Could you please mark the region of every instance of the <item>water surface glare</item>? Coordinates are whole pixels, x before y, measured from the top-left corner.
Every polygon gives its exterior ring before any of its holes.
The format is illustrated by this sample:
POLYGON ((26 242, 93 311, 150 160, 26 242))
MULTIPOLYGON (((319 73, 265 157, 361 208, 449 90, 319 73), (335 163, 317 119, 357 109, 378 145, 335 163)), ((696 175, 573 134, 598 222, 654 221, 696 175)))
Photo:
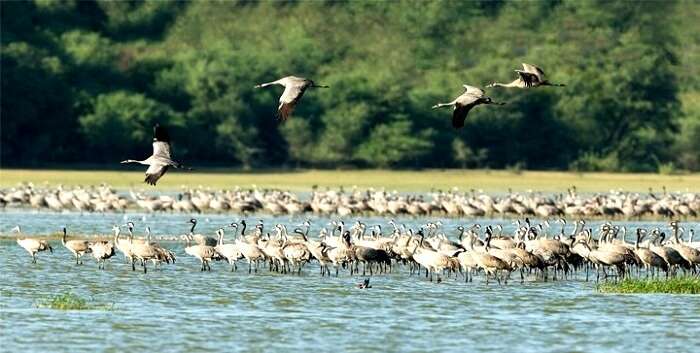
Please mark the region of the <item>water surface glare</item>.
MULTIPOLYGON (((12 240, 4 239, 0 241, 0 266, 2 273, 0 284, 0 342, 3 352, 113 352, 136 351, 168 352, 217 351, 254 352, 275 351, 402 352, 472 351, 529 352, 694 352, 700 344, 700 296, 680 295, 614 295, 596 293, 594 283, 584 281, 582 276, 571 280, 548 282, 514 280, 507 285, 485 284, 481 275, 468 284, 451 278, 438 285, 412 275, 404 268, 372 278, 373 289, 359 291, 354 285, 363 278, 341 271, 340 277, 320 278, 316 264, 308 264, 301 276, 268 273, 266 269, 249 276, 243 263, 233 274, 225 263, 213 263, 213 271, 202 273, 196 260, 185 255, 182 242, 162 242, 178 255, 178 262, 148 273, 132 272, 119 253, 109 262, 105 271, 98 271, 93 259, 86 257, 81 267, 73 263, 69 252, 56 240, 52 240, 55 252, 38 254, 38 264, 31 264, 25 251, 12 240), (50 296, 70 291, 101 304, 114 303, 114 310, 61 311, 36 307, 37 303, 50 296)), ((74 232, 108 234, 112 224, 130 219, 136 222, 139 235, 147 224, 157 234, 183 234, 186 230, 187 215, 89 214, 12 211, 0 213, 2 234, 16 224, 22 224, 24 233, 46 234, 65 224, 74 232)), ((230 215, 196 215, 201 222, 200 233, 211 234, 217 227, 235 220, 230 215)), ((262 216, 268 226, 276 223, 297 224, 303 220, 287 216, 278 218, 262 216)), ((441 219, 450 232, 458 223, 471 224, 471 220, 441 219)), ((503 224, 507 231, 512 230, 511 220, 477 220, 483 224, 503 224)), ((401 218, 396 220, 415 227, 428 219, 401 218)), ((664 226, 662 222, 620 222, 625 225, 664 226)), ((329 222, 327 218, 312 218, 317 229, 329 222)), ((370 218, 367 224, 386 223, 385 218, 370 218)), ((248 217, 251 224, 261 217, 248 217)), ((698 223, 686 225, 698 229, 698 223)))

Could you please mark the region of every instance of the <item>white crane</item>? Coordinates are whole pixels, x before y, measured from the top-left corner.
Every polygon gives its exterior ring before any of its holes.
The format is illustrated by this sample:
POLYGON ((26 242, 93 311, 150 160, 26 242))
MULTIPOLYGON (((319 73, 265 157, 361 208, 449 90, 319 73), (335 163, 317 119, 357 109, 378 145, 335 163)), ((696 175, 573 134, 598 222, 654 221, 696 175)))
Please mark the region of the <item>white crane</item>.
MULTIPOLYGON (((153 149, 153 154, 145 160, 133 160, 131 159, 122 161, 121 164, 132 163, 137 163, 149 166, 146 172, 146 177, 144 181, 148 184, 155 186, 157 182, 167 171, 169 167, 180 168, 186 168, 181 164, 171 159, 170 137, 168 132, 165 127, 161 127, 159 124, 155 124, 154 128, 153 149)), ((187 168, 186 169, 191 170, 191 168, 187 168)))
POLYGON ((534 65, 523 63, 522 62, 523 70, 513 70, 520 76, 515 80, 507 84, 495 82, 486 86, 487 88, 494 87, 519 88, 530 88, 542 86, 565 86, 564 84, 552 83, 546 79, 544 71, 540 68, 534 65))
POLYGON ((305 78, 293 76, 287 76, 275 81, 260 84, 255 86, 255 88, 263 88, 272 85, 280 85, 285 87, 285 89, 279 100, 279 104, 277 118, 278 121, 286 121, 292 113, 307 88, 328 88, 328 86, 315 84, 314 81, 305 78))
POLYGON ((236 261, 243 257, 243 255, 235 244, 224 244, 224 229, 220 228, 217 232, 218 238, 218 243, 215 247, 215 251, 228 262, 231 266, 232 273, 236 267, 236 261))
POLYGON ((502 105, 507 104, 502 102, 495 102, 489 97, 487 97, 482 89, 464 84, 465 91, 459 96, 452 101, 447 103, 439 103, 431 107, 434 109, 452 105, 454 109, 452 120, 452 126, 457 129, 464 127, 464 123, 468 113, 475 106, 482 104, 491 104, 502 105))

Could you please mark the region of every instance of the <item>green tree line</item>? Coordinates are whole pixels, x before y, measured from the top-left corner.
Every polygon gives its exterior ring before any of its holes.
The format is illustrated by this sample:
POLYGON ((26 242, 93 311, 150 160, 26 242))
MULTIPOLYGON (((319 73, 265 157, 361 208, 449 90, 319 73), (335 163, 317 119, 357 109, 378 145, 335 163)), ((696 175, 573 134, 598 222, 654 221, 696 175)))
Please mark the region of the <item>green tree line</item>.
POLYGON ((622 2, 598 1, 263 1, 178 2, 170 1, 65 1, 39 0, 1 2, 2 100, 2 166, 39 166, 49 164, 108 163, 149 154, 152 123, 169 125, 177 158, 195 165, 318 167, 354 166, 358 167, 439 168, 466 167, 632 171, 700 170, 700 4, 694 1, 622 2), (448 110, 431 110, 433 104, 459 96, 463 83, 479 86, 513 80, 522 61, 543 67, 552 81, 566 83, 566 88, 489 89, 486 94, 508 105, 475 107, 462 131, 452 129, 448 110), (281 89, 256 90, 252 86, 292 74, 307 77, 332 88, 307 92, 289 122, 279 125, 274 119, 281 89))

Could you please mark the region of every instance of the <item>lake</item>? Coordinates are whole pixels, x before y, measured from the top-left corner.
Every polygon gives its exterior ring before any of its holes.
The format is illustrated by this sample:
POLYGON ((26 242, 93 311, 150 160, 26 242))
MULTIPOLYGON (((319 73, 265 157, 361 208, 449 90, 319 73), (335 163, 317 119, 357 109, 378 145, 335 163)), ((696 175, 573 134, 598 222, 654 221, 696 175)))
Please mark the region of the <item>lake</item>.
MULTIPOLYGON (((98 270, 92 257, 85 256, 84 265, 76 266, 69 252, 53 239, 54 253, 39 253, 37 264, 31 264, 28 254, 8 237, 0 241, 0 296, 0 327, 3 352, 122 352, 126 351, 181 352, 227 351, 256 352, 270 351, 407 352, 467 351, 570 352, 629 352, 639 351, 692 352, 700 345, 700 296, 680 295, 617 295, 596 293, 595 282, 586 282, 581 274, 570 280, 542 282, 531 278, 520 284, 515 273, 509 285, 486 284, 481 274, 471 284, 452 277, 438 284, 416 275, 410 277, 408 268, 398 266, 393 273, 373 276, 372 289, 360 290, 354 286, 364 278, 341 271, 340 277, 320 277, 317 264, 308 264, 301 276, 270 273, 265 269, 249 276, 243 263, 233 274, 226 263, 213 263, 213 272, 199 272, 199 261, 184 254, 182 242, 160 242, 178 255, 177 263, 146 273, 132 272, 120 253, 111 259, 104 271, 98 270), (113 310, 62 311, 37 307, 37 303, 51 296, 69 291, 102 304, 113 304, 113 310)), ((133 220, 140 235, 147 224, 156 236, 187 233, 189 214, 82 214, 12 210, 0 212, 2 235, 6 235, 13 226, 20 223, 25 234, 45 234, 59 231, 65 224, 71 233, 109 235, 112 224, 133 220)), ((215 214, 195 216, 200 220, 197 233, 213 235, 214 230, 239 218, 215 214)), ((298 224, 306 218, 259 216, 248 216, 249 224, 263 218, 267 228, 277 223, 298 224)), ((484 224, 503 224, 507 232, 513 231, 512 219, 481 220, 476 221, 484 224)), ((454 237, 459 218, 441 219, 448 234, 454 237)), ((328 218, 311 217, 314 234, 329 222, 328 218)), ((397 218, 397 222, 416 227, 430 219, 397 218)), ((629 226, 666 226, 665 222, 615 222, 629 226)), ((387 223, 385 218, 362 218, 368 224, 387 223)), ((684 225, 700 229, 698 223, 684 225)))

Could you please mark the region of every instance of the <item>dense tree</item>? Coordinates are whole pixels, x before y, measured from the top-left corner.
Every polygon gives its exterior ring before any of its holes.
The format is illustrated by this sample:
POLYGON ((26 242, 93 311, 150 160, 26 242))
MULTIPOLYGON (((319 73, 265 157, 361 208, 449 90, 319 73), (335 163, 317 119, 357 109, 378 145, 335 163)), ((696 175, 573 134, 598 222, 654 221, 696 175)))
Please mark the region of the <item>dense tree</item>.
POLYGON ((173 112, 170 107, 140 94, 121 91, 98 95, 93 103, 91 101, 92 111, 80 118, 81 131, 85 137, 92 153, 116 159, 121 156, 122 160, 139 153, 144 154, 150 150, 150 143, 153 135, 151 127, 156 123, 174 127, 182 126, 182 120, 180 114, 173 112))
POLYGON ((81 161, 101 163, 148 151, 151 124, 157 121, 171 125, 179 156, 205 164, 250 167, 272 166, 447 167, 492 167, 524 166, 537 169, 615 170, 700 169, 700 107, 697 103, 700 92, 700 25, 696 20, 700 5, 692 0, 661 2, 553 1, 523 2, 490 1, 302 2, 244 1, 204 2, 156 1, 138 2, 38 0, 0 3, 2 20, 2 165, 35 165, 81 161), (526 90, 490 89, 488 95, 510 104, 502 107, 484 106, 472 110, 464 130, 452 130, 449 111, 429 109, 434 103, 458 96, 462 83, 482 86, 492 81, 510 81, 522 61, 541 65, 552 80, 567 83, 567 87, 526 90), (279 125, 274 118, 281 87, 256 91, 252 86, 290 74, 310 77, 332 89, 308 91, 289 122, 279 125))

